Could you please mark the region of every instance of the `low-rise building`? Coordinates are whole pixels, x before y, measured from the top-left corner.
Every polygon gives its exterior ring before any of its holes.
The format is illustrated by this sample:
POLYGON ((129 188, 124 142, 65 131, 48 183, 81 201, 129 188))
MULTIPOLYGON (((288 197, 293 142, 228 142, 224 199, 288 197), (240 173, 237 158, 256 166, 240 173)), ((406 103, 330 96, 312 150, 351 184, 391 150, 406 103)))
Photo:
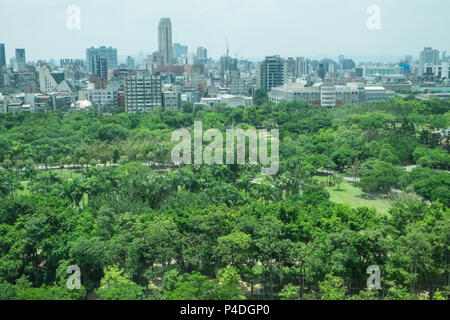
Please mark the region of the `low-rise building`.
POLYGON ((116 106, 117 104, 117 91, 111 88, 108 88, 104 89, 98 89, 90 90, 90 99, 87 100, 89 100, 100 109, 102 109, 109 105, 113 105, 116 106))
POLYGON ((349 104, 354 105, 368 101, 385 100, 395 97, 395 93, 391 91, 387 91, 382 87, 365 87, 363 83, 351 82, 344 85, 339 85, 318 83, 312 86, 307 87, 303 81, 298 83, 289 83, 279 87, 274 88, 268 93, 269 101, 278 104, 284 101, 297 101, 316 106, 334 107, 349 104))
POLYGON ((418 98, 421 100, 431 100, 435 99, 442 100, 449 100, 450 98, 450 93, 446 92, 448 93, 433 93, 421 94, 418 98))
POLYGON ((181 94, 180 92, 170 91, 166 91, 162 93, 163 99, 162 97, 163 106, 165 110, 175 110, 180 108, 181 106, 181 94))
POLYGON ((384 87, 380 86, 372 86, 368 87, 365 87, 365 101, 369 102, 383 100, 387 100, 395 97, 395 93, 392 91, 386 90, 384 87))
POLYGON ((226 104, 227 106, 232 108, 242 106, 248 106, 252 104, 253 103, 253 99, 252 97, 242 96, 238 96, 227 94, 220 94, 216 97, 212 98, 202 98, 200 102, 200 104, 211 106, 221 103, 226 104))

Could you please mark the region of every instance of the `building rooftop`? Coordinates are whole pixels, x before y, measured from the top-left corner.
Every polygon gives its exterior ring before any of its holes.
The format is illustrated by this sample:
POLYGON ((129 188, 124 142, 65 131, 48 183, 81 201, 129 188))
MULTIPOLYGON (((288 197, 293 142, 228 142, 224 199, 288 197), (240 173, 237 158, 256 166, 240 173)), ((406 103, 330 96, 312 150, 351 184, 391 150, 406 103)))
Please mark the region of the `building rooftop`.
POLYGON ((365 90, 368 91, 374 91, 385 90, 385 88, 381 86, 368 86, 370 87, 365 87, 365 90))

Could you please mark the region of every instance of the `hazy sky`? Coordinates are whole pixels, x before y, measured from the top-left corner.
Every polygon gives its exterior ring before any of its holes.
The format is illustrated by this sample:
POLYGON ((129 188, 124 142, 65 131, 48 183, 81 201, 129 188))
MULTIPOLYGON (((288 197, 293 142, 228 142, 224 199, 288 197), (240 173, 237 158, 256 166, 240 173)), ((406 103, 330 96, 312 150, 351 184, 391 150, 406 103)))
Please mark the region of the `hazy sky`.
POLYGON ((15 48, 25 48, 27 60, 71 58, 84 58, 86 47, 103 45, 117 47, 119 55, 133 55, 141 52, 150 53, 157 50, 157 25, 161 17, 171 17, 173 30, 173 41, 188 45, 190 52, 194 52, 198 46, 207 47, 209 56, 216 58, 225 53, 227 37, 231 55, 253 59, 258 59, 266 55, 279 54, 283 56, 327 56, 334 57, 341 53, 349 56, 364 55, 397 55, 412 54, 416 56, 423 47, 428 46, 450 51, 450 0, 119 0, 0 0, 0 43, 5 43, 7 59, 12 57, 15 48), (78 5, 81 10, 81 29, 71 31, 67 26, 67 9, 69 5, 78 5), (372 5, 378 5, 381 11, 381 30, 370 30, 366 24, 369 17, 366 9, 372 5))

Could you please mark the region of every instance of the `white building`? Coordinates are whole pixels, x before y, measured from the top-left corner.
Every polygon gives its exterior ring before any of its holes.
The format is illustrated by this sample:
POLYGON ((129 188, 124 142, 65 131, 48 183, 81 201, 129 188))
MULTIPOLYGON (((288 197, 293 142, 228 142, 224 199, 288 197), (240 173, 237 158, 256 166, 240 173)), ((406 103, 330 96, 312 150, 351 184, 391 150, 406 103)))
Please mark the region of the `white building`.
POLYGON ((384 100, 390 99, 395 97, 395 93, 392 91, 386 90, 384 87, 380 86, 368 86, 370 87, 365 87, 365 101, 369 102, 373 101, 384 100))
POLYGON ((212 98, 201 98, 200 104, 211 106, 215 105, 216 104, 223 103, 232 108, 242 106, 247 106, 252 105, 253 101, 253 97, 239 96, 227 94, 220 94, 216 97, 212 98))
POLYGON ((315 106, 334 107, 349 104, 355 105, 367 101, 385 100, 395 97, 395 93, 391 91, 387 91, 382 87, 365 87, 363 83, 347 83, 347 85, 336 85, 319 83, 307 88, 303 82, 285 84, 282 86, 274 88, 268 93, 269 101, 278 104, 284 101, 298 101, 315 106))
POLYGON ((55 80, 47 66, 42 66, 39 71, 39 75, 40 89, 43 93, 49 93, 54 92, 58 84, 56 80, 55 80))
POLYGON ((433 49, 430 47, 425 47, 423 51, 420 52, 419 57, 419 76, 422 76, 425 72, 426 74, 427 66, 434 65, 439 65, 439 50, 433 49))
POLYGON ((91 93, 91 97, 90 101, 94 104, 97 105, 99 109, 102 109, 109 105, 117 106, 118 96, 117 98, 117 93, 114 89, 110 88, 105 88, 107 89, 97 89, 91 90, 90 95, 91 93))
POLYGON ((64 74, 57 72, 51 72, 47 66, 42 66, 39 71, 40 91, 46 94, 57 93, 63 95, 67 95, 72 97, 74 102, 77 95, 76 90, 70 82, 64 79, 64 74))

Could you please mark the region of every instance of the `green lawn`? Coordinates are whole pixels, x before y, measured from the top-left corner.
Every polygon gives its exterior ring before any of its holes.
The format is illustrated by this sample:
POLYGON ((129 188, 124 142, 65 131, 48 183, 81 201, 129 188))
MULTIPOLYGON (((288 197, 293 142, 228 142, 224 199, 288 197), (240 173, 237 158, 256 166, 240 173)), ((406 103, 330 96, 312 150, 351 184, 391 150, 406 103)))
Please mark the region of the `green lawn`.
POLYGON ((56 173, 61 177, 68 179, 78 177, 82 176, 80 170, 75 170, 61 169, 59 170, 55 170, 56 173))
MULTIPOLYGON (((332 187, 326 186, 325 188, 330 194, 330 200, 334 202, 346 205, 352 208, 365 207, 371 208, 375 208, 378 212, 386 214, 391 205, 391 201, 383 196, 367 194, 363 193, 360 188, 356 187, 350 182, 344 181, 340 186, 340 191, 337 190, 337 186, 332 187)), ((328 177, 322 176, 313 177, 318 181, 326 181, 328 177)))

